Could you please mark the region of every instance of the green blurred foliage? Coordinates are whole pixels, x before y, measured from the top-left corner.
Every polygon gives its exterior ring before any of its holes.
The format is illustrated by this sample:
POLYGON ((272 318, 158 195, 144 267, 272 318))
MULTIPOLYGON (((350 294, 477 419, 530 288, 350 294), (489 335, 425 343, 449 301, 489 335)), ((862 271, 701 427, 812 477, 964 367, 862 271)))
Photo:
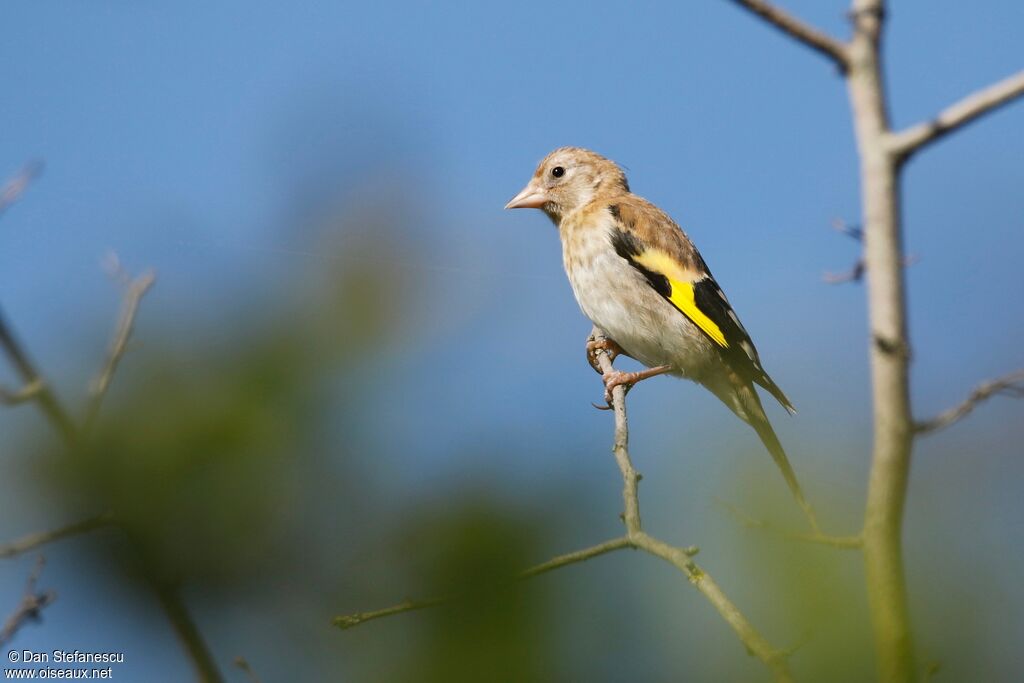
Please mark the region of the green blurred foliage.
POLYGON ((267 548, 282 545, 293 530, 285 528, 289 510, 301 507, 303 455, 317 450, 317 437, 330 403, 328 378, 345 375, 351 364, 368 362, 378 342, 398 325, 398 311, 378 303, 398 286, 395 275, 357 264, 323 274, 315 273, 273 309, 248 311, 238 320, 223 320, 229 331, 217 344, 201 349, 172 347, 167 340, 182 339, 181 331, 147 333, 147 338, 166 340, 134 354, 131 374, 117 379, 122 384, 84 445, 71 452, 61 449, 51 453, 40 481, 61 487, 57 498, 82 508, 111 510, 132 539, 131 548, 145 566, 161 575, 234 579, 268 562, 267 548))
POLYGON ((453 602, 419 613, 423 634, 403 656, 405 662, 391 680, 424 683, 458 682, 471 683, 482 680, 530 681, 547 679, 554 641, 550 613, 554 608, 543 585, 527 585, 514 579, 519 569, 528 565, 544 535, 541 527, 483 500, 470 498, 451 508, 413 521, 405 532, 411 534, 404 546, 420 548, 422 552, 407 557, 416 594, 454 597, 453 602))
MULTIPOLYGON (((411 337, 405 314, 427 288, 406 288, 403 273, 386 258, 397 235, 381 222, 353 231, 347 217, 344 238, 325 245, 315 265, 271 297, 254 296, 248 308, 216 322, 216 330, 140 327, 141 346, 131 351, 92 433, 82 446, 68 452, 43 434, 34 459, 42 499, 60 502, 69 518, 105 509, 114 512, 119 530, 97 535, 87 547, 93 570, 142 603, 152 600, 150 585, 181 585, 196 613, 232 612, 248 604, 276 615, 257 639, 289 632, 304 664, 319 679, 357 674, 365 681, 476 681, 484 671, 501 680, 543 680, 545 654, 554 642, 543 590, 514 581, 514 573, 539 557, 546 536, 537 522, 480 490, 455 490, 426 502, 380 497, 373 453, 356 437, 366 416, 361 397, 372 387, 374 363, 388 363, 387 350, 411 337), (452 604, 343 635, 329 624, 332 615, 389 604, 409 594, 458 596, 452 604), (357 653, 350 652, 353 637, 364 640, 357 653)), ((259 657, 260 645, 247 656, 268 680, 281 673, 259 657)), ((340 226, 325 220, 326 235, 340 226)))

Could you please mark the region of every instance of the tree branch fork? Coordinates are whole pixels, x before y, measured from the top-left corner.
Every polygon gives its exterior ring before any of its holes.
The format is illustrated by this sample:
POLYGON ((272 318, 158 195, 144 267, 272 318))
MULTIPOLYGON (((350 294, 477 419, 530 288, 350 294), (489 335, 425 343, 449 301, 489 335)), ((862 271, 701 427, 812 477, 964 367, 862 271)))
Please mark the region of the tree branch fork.
MULTIPOLYGON (((614 438, 612 450, 623 481, 623 512, 621 516, 626 531, 623 535, 583 549, 561 555, 522 571, 516 579, 524 580, 624 549, 640 550, 674 565, 710 603, 733 630, 748 652, 759 659, 772 673, 777 682, 793 681, 787 663, 787 651, 773 647, 754 627, 707 572, 692 559, 700 550, 694 546, 684 547, 675 546, 647 533, 642 526, 639 502, 639 482, 641 477, 633 465, 629 452, 629 432, 625 401, 626 387, 619 385, 612 390, 612 408, 614 416, 614 438)), ((342 629, 348 629, 376 619, 426 608, 458 600, 462 596, 447 596, 416 600, 407 600, 383 609, 334 617, 332 624, 342 629)), ((614 372, 612 360, 605 348, 598 348, 593 353, 603 376, 614 372)), ((595 327, 591 335, 590 341, 604 340, 603 332, 595 327)))
MULTIPOLYGON (((901 131, 885 131, 883 143, 887 152, 902 162, 926 146, 1024 95, 1024 68, 1004 79, 972 93, 944 109, 932 119, 909 126, 901 131)), ((740 6, 799 43, 822 55, 834 63, 841 74, 847 74, 854 65, 855 53, 853 42, 836 38, 800 19, 777 6, 763 0, 730 0, 734 4, 740 6)), ((873 14, 870 23, 874 32, 879 32, 884 12, 884 4, 877 0, 869 3, 855 3, 850 16, 855 31, 861 30, 859 14, 873 14), (858 7, 859 4, 867 4, 867 9, 858 7)))

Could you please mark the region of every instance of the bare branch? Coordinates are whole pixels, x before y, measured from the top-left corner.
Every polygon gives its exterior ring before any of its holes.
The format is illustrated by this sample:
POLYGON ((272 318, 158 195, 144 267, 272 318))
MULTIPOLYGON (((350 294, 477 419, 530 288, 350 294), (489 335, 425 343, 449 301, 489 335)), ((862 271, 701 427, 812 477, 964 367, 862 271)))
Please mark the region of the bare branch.
POLYGON ((77 437, 75 425, 55 395, 35 367, 13 334, 0 310, 0 346, 17 372, 26 387, 37 387, 33 393, 33 397, 45 415, 57 430, 66 443, 73 444, 77 437))
MULTIPOLYGON (((867 268, 865 257, 861 256, 848 271, 839 272, 827 271, 823 276, 824 282, 828 284, 841 284, 849 282, 861 282, 867 268)), ((841 234, 862 243, 864 238, 862 226, 850 224, 840 219, 834 219, 831 227, 841 234)), ((904 257, 903 265, 908 268, 918 262, 919 258, 912 254, 904 257)))
POLYGON ((832 228, 841 234, 859 242, 863 242, 863 229, 861 225, 857 224, 852 224, 840 218, 835 218, 831 224, 832 228))
POLYGON ((795 532, 779 528, 766 520, 752 517, 739 508, 725 501, 718 501, 724 506, 746 527, 763 530, 778 534, 787 539, 796 541, 828 546, 840 549, 860 549, 864 543, 861 535, 837 536, 829 535, 822 532, 795 532))
POLYGON ((34 180, 40 175, 43 169, 43 163, 40 161, 33 161, 25 165, 20 172, 9 181, 0 191, 0 215, 2 215, 23 193, 31 183, 34 180))
POLYGON ((917 422, 914 426, 915 433, 919 435, 932 433, 950 426, 969 415, 977 405, 996 395, 1001 395, 1019 398, 1024 398, 1024 370, 1019 370, 996 379, 985 382, 977 386, 962 403, 941 413, 937 416, 929 420, 917 422))
POLYGON ((591 547, 557 556, 548 561, 527 569, 519 575, 520 579, 531 578, 571 564, 579 563, 604 554, 632 546, 628 537, 619 537, 591 547))
MULTIPOLYGON (((623 496, 625 509, 623 518, 627 528, 627 535, 633 546, 665 560, 676 566, 705 597, 732 628, 748 651, 762 661, 773 673, 777 681, 792 681, 784 653, 776 649, 756 630, 716 583, 709 574, 693 561, 691 549, 675 547, 647 534, 641 527, 638 498, 638 485, 640 477, 633 467, 628 449, 628 424, 625 406, 625 386, 619 385, 613 389, 612 396, 615 420, 614 454, 624 480, 623 496)), ((612 362, 606 349, 597 349, 595 356, 603 375, 613 371, 612 362)), ((595 326, 591 334, 593 340, 604 338, 603 332, 595 326)))
POLYGON ((82 432, 88 434, 91 430, 115 372, 126 350, 134 328, 134 324, 141 299, 155 282, 155 274, 150 270, 126 284, 121 310, 115 332, 110 345, 106 361, 99 373, 94 379, 90 388, 90 396, 82 432))
POLYGON ((28 578, 23 596, 17 608, 6 621, 0 633, 0 647, 8 644, 20 628, 29 621, 38 620, 41 615, 41 610, 53 602, 57 595, 52 591, 39 592, 36 588, 37 583, 45 564, 44 556, 39 556, 28 578))
POLYGON ((261 683, 261 681, 247 660, 241 656, 237 656, 234 661, 234 665, 245 673, 250 683, 261 683))
POLYGON ((732 0, 733 3, 747 9, 790 37, 825 56, 835 63, 840 72, 845 73, 849 67, 849 57, 847 45, 841 41, 800 20, 781 9, 763 0, 732 0))
MULTIPOLYGON (((691 559, 699 550, 694 547, 677 547, 653 537, 642 530, 638 498, 638 485, 640 478, 632 464, 628 449, 628 424, 625 406, 625 387, 617 384, 612 391, 612 403, 615 419, 615 431, 613 451, 623 479, 623 494, 624 510, 622 518, 626 527, 626 535, 582 550, 559 556, 522 572, 517 578, 527 579, 553 570, 625 548, 639 549, 669 562, 678 568, 695 587, 704 595, 736 633, 748 652, 759 658, 773 673, 777 681, 784 683, 792 681, 784 652, 776 649, 756 630, 707 573, 691 559)), ((332 624, 342 629, 347 629, 375 619, 443 604, 455 600, 458 596, 418 600, 407 600, 387 608, 336 617, 332 624)), ((613 371, 612 360, 605 348, 595 350, 593 358, 601 372, 606 375, 613 371)), ((605 340, 603 332, 595 326, 591 334, 590 341, 605 340)))
MULTIPOLYGON (((632 546, 630 540, 624 536, 587 548, 558 556, 545 562, 526 569, 517 576, 518 579, 528 579, 565 566, 585 561, 598 556, 632 546)), ((357 613, 335 617, 331 623, 344 630, 375 619, 443 604, 457 600, 459 596, 429 598, 421 600, 407 600, 387 608, 368 612, 357 613)))
MULTIPOLYGON (((624 507, 623 518, 628 536, 641 532, 641 520, 639 510, 638 487, 641 476, 634 468, 628 451, 629 430, 625 404, 626 386, 619 384, 612 390, 612 401, 615 425, 613 447, 613 453, 623 479, 623 495, 624 507)), ((603 376, 613 372, 612 358, 605 349, 598 349, 593 355, 603 376)), ((589 339, 596 341, 605 338, 603 331, 594 326, 589 339)))
POLYGON ((187 609, 176 586, 163 582, 153 581, 153 586, 162 607, 183 646, 184 646, 194 666, 198 680, 202 683, 221 683, 223 678, 203 637, 187 609))
MULTIPOLYGON (((823 276, 823 280, 828 284, 842 284, 848 282, 861 282, 867 269, 866 260, 861 256, 850 269, 844 272, 838 272, 828 271, 823 276)), ((918 256, 914 254, 909 254, 903 258, 903 266, 906 268, 914 265, 920 260, 918 256)))
POLYGON ((0 386, 0 404, 9 405, 15 405, 33 400, 43 388, 42 382, 38 380, 22 387, 16 390, 9 390, 0 386))
POLYGON ((366 612, 355 613, 348 615, 337 616, 332 621, 333 625, 345 630, 376 619, 406 612, 413 611, 451 602, 455 598, 447 597, 445 598, 432 598, 415 601, 407 600, 387 608, 366 612))
POLYGON ((945 109, 933 120, 918 124, 889 136, 889 148, 899 157, 905 159, 925 146, 963 127, 984 115, 993 111, 1024 95, 1024 69, 996 83, 974 93, 945 109))
MULTIPOLYGON (((155 276, 147 273, 128 284, 120 318, 106 363, 94 383, 84 427, 80 430, 45 382, 12 332, 0 311, 0 346, 20 376, 26 387, 34 387, 32 394, 44 414, 57 429, 68 446, 73 447, 79 443, 95 418, 116 368, 126 349, 141 298, 152 284, 155 276)), ((198 630, 176 588, 154 579, 153 586, 163 610, 183 643, 201 681, 209 683, 217 683, 223 680, 200 631, 198 630)), ((0 548, 0 557, 10 557, 36 546, 112 523, 113 519, 109 514, 54 531, 31 535, 0 548)), ((35 170, 26 171, 0 194, 0 212, 20 195, 31 178, 39 172, 35 170)))
POLYGON ((863 258, 859 258, 849 270, 842 272, 827 271, 823 276, 823 280, 828 284, 841 284, 849 282, 860 282, 866 269, 866 265, 863 258))
POLYGON ((113 525, 114 521, 113 514, 109 512, 49 531, 29 534, 9 543, 0 545, 0 558, 11 558, 32 550, 46 544, 70 537, 83 534, 93 530, 113 525))

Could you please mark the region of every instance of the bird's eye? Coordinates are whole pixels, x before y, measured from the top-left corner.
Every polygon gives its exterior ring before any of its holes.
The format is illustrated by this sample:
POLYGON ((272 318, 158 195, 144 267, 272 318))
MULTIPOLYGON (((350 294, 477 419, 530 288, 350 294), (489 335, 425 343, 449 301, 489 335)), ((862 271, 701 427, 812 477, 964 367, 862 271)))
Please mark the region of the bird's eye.
POLYGON ((555 166, 551 171, 551 175, 557 178, 559 178, 563 176, 565 172, 564 168, 560 166, 555 166))

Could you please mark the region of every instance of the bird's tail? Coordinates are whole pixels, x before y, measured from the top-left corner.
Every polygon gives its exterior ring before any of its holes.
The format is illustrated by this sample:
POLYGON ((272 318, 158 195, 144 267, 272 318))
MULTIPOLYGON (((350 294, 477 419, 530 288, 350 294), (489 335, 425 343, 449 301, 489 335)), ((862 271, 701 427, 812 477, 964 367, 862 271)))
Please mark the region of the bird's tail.
POLYGON ((783 476, 794 498, 804 512, 815 532, 819 529, 814 510, 806 500, 795 473, 781 444, 765 413, 759 397, 752 383, 733 388, 732 395, 733 401, 724 400, 728 405, 755 430, 783 476))

